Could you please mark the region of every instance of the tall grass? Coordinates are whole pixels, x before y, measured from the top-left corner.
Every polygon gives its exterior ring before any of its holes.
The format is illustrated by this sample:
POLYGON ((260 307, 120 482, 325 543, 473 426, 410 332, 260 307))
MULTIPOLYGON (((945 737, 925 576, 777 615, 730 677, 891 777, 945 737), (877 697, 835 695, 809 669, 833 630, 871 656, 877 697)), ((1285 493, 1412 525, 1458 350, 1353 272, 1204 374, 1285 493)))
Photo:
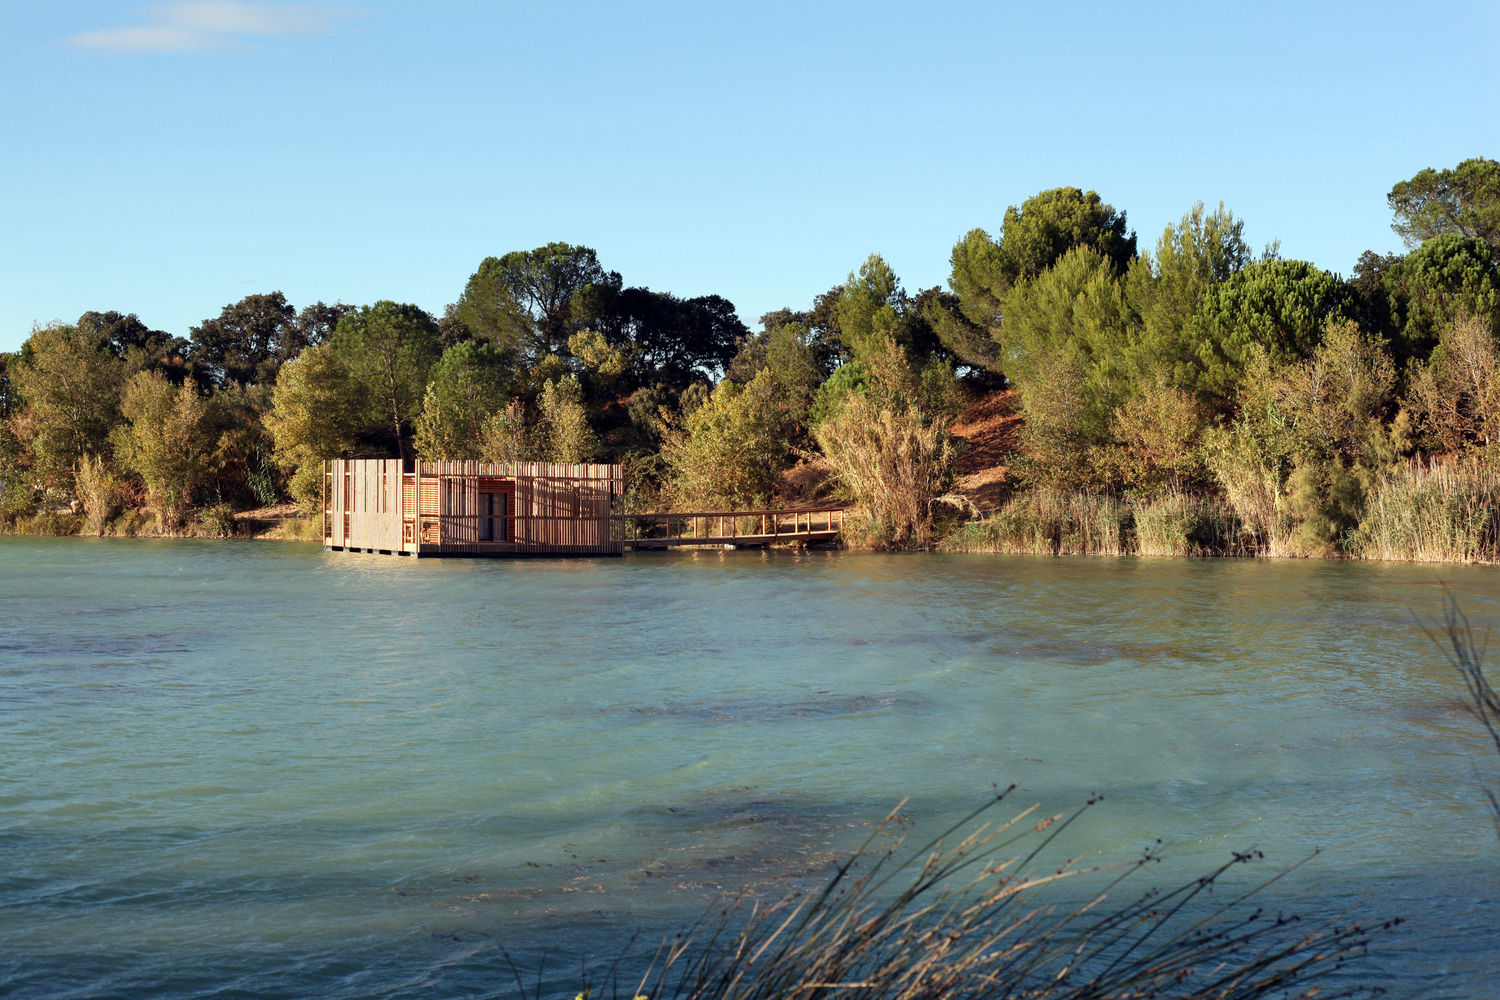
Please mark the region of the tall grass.
MULTIPOLYGON (((1034 805, 1001 822, 981 822, 1006 796, 1002 793, 923 847, 908 853, 900 841, 884 850, 872 846, 895 812, 818 892, 795 894, 765 907, 742 898, 689 932, 665 940, 634 989, 619 995, 656 1000, 798 1000, 805 997, 874 1000, 1006 997, 1033 1000, 1125 1000, 1129 998, 1244 1000, 1266 997, 1348 997, 1368 992, 1323 978, 1366 949, 1372 933, 1392 926, 1337 922, 1305 925, 1298 919, 1251 906, 1250 899, 1280 876, 1235 889, 1229 873, 1260 857, 1256 852, 1237 853, 1202 876, 1165 891, 1128 889, 1133 876, 1158 859, 1154 851, 1121 865, 1083 867, 1044 860, 1044 852, 1095 800, 1066 816, 1037 817, 1034 805), (1058 885, 1086 875, 1068 898, 1057 891, 1058 885)), ((511 966, 523 999, 528 994, 519 971, 511 966)), ((618 964, 603 979, 618 977, 618 964)))
POLYGON ((845 402, 836 415, 818 426, 814 432, 844 489, 857 500, 865 521, 855 529, 864 542, 882 547, 923 546, 933 540, 933 501, 944 494, 954 477, 953 467, 957 454, 942 419, 930 419, 915 406, 899 411, 878 405, 865 397, 856 396, 845 402))
POLYGON ((1120 499, 1113 496, 1040 489, 1017 496, 983 520, 959 526, 942 543, 946 550, 1016 554, 1071 554, 1193 556, 1255 553, 1255 543, 1231 507, 1221 501, 1174 491, 1155 498, 1120 499))
POLYGON ((76 493, 84 514, 87 531, 102 538, 122 504, 122 485, 118 477, 106 468, 101 457, 96 455, 79 460, 75 473, 76 493))
POLYGON ((1364 558, 1428 562, 1494 561, 1500 557, 1500 474, 1492 466, 1477 460, 1422 463, 1419 459, 1382 482, 1370 498, 1362 530, 1360 551, 1364 558))
POLYGON ((1043 488, 1016 496, 984 520, 961 525, 944 540, 943 547, 948 550, 1013 554, 1125 554, 1129 552, 1129 507, 1113 496, 1066 492, 1043 488))
MULTIPOLYGON (((1484 727, 1497 752, 1500 753, 1500 695, 1491 684, 1485 670, 1486 645, 1477 639, 1467 617, 1460 608, 1455 596, 1450 591, 1446 596, 1443 620, 1435 629, 1428 629, 1428 634, 1444 651, 1451 665, 1455 667, 1465 687, 1468 708, 1484 727)), ((1482 790, 1488 802, 1498 835, 1500 835, 1500 789, 1487 787, 1482 790)))
POLYGON ((1132 503, 1135 552, 1141 555, 1166 556, 1253 555, 1256 551, 1255 537, 1247 532, 1235 510, 1227 503, 1211 497, 1194 496, 1183 492, 1173 491, 1159 497, 1132 503))

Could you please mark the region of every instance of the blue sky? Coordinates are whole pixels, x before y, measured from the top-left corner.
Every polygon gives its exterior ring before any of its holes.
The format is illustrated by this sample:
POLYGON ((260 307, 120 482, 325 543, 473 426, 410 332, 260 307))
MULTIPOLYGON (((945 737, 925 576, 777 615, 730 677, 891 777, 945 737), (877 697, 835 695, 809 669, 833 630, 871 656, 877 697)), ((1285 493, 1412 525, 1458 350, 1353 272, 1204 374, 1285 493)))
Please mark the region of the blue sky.
POLYGON ((248 293, 281 289, 293 303, 398 299, 440 312, 484 257, 558 240, 589 245, 629 283, 690 296, 717 292, 733 300, 747 322, 780 305, 804 306, 878 250, 912 290, 946 282, 951 245, 975 225, 996 231, 1006 206, 1055 185, 1098 189, 1150 243, 1196 200, 1223 201, 1245 220, 1254 246, 1279 237, 1284 254, 1348 274, 1362 249, 1399 250, 1383 197, 1395 181, 1473 156, 1500 157, 1500 3, 1035 4, 414 2, 284 3, 7 0, 0 14, 0 351, 17 348, 35 321, 71 320, 87 309, 134 311, 149 325, 179 334, 248 293))

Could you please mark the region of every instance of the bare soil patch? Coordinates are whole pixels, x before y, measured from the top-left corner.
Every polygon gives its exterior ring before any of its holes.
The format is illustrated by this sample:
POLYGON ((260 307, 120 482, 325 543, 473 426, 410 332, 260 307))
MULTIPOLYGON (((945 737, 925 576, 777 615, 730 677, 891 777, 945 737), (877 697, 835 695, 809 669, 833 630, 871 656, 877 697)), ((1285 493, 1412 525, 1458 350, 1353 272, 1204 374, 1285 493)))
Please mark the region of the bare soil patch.
POLYGON ((1009 469, 1013 456, 1021 452, 1019 435, 1024 422, 1018 411, 1018 400, 1014 391, 1005 390, 980 397, 961 413, 949 430, 952 437, 965 441, 967 446, 957 463, 958 478, 954 490, 968 497, 981 511, 993 510, 1001 505, 1015 485, 1009 469))

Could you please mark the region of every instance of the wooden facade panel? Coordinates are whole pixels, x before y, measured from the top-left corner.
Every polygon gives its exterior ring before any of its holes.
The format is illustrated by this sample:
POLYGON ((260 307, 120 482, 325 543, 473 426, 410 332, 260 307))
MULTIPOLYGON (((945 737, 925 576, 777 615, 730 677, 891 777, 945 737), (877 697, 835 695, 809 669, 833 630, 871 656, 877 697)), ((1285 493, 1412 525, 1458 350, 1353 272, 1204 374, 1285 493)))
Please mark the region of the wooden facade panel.
POLYGON ((415 472, 404 473, 399 460, 335 460, 325 466, 324 543, 328 547, 439 555, 530 554, 579 555, 621 553, 621 541, 612 537, 610 521, 614 499, 624 491, 621 469, 618 465, 537 463, 415 462, 415 472))

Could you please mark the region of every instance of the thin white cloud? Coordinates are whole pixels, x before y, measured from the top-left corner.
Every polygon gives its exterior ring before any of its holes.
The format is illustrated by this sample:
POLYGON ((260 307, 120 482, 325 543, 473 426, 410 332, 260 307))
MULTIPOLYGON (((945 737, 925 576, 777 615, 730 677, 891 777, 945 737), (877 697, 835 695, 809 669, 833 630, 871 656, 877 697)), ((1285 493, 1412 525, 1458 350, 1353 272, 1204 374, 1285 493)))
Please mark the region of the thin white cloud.
POLYGON ((263 2, 259 0, 178 0, 154 5, 147 9, 149 20, 145 24, 86 32, 67 38, 69 44, 82 49, 123 52, 179 52, 252 49, 248 39, 259 37, 304 37, 328 33, 362 16, 363 12, 337 2, 263 2))

